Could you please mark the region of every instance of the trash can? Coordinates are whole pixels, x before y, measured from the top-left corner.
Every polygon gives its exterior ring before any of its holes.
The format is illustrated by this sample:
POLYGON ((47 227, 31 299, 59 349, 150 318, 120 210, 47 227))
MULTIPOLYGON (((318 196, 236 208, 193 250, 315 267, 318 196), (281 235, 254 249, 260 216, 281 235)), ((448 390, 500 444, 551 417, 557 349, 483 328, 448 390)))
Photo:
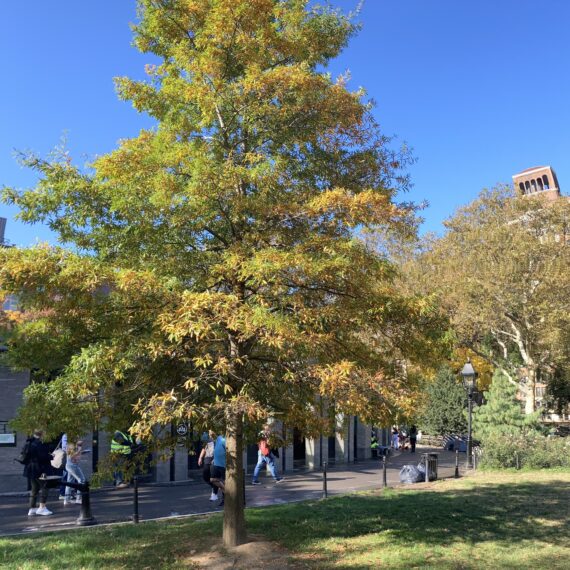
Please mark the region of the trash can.
POLYGON ((438 453, 425 453, 421 455, 421 459, 418 467, 424 474, 425 478, 425 482, 436 480, 438 479, 438 453))

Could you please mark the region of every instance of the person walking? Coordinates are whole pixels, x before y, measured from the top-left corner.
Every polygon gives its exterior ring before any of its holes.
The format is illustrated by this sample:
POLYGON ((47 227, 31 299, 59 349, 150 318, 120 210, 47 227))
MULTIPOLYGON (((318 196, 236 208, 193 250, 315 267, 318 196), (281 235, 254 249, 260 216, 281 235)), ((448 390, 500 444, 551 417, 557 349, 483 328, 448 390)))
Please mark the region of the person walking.
POLYGON ((397 426, 393 426, 392 433, 392 447, 396 450, 400 449, 399 448, 399 432, 397 426))
POLYGON ((407 440, 407 435, 405 430, 400 428, 398 436, 399 442, 399 449, 403 451, 407 450, 408 449, 407 440))
POLYGON ((129 483, 124 480, 124 472, 136 446, 135 442, 131 436, 124 432, 116 430, 111 441, 111 452, 114 456, 115 468, 113 475, 114 479, 114 484, 117 489, 128 487, 129 483))
POLYGON ((270 472, 275 482, 278 483, 284 479, 278 475, 275 460, 275 456, 270 447, 269 440, 271 434, 269 425, 265 424, 263 430, 260 435, 260 439, 258 443, 258 460, 253 474, 252 485, 260 485, 259 476, 260 471, 263 466, 266 465, 270 472))
MULTIPOLYGON (((68 479, 67 471, 64 466, 62 473, 62 482, 59 489, 59 500, 65 500, 66 488, 64 484, 68 479)), ((61 448, 67 455, 67 435, 68 434, 64 433, 61 438, 60 443, 61 448)))
POLYGON ((34 431, 33 436, 29 441, 28 451, 23 475, 28 478, 31 489, 28 516, 40 515, 45 516, 54 514, 46 506, 48 494, 47 484, 39 479, 42 475, 46 475, 50 472, 51 466, 50 461, 51 457, 48 445, 42 441, 43 435, 43 431, 38 429, 34 431), (39 507, 37 506, 38 496, 39 494, 39 507))
POLYGON ((214 447, 216 435, 212 430, 209 430, 206 441, 204 443, 202 450, 198 459, 198 466, 202 468, 202 473, 203 479, 211 488, 210 501, 216 501, 218 498, 218 487, 211 482, 211 472, 214 455, 214 447))
MULTIPOLYGON (((79 464, 82 452, 83 441, 79 441, 75 444, 67 444, 67 457, 66 470, 68 474, 68 481, 70 482, 85 483, 86 479, 79 464)), ((71 486, 66 486, 64 506, 72 503, 72 496, 73 490, 71 486)), ((77 489, 75 502, 81 505, 81 491, 77 489)))
POLYGON ((225 437, 218 435, 214 443, 214 451, 211 469, 211 484, 222 491, 222 496, 218 506, 224 506, 225 481, 226 461, 226 441, 225 437))
POLYGON ((411 453, 415 453, 416 444, 417 440, 417 436, 418 434, 417 429, 415 425, 412 425, 410 429, 409 436, 410 439, 411 453))

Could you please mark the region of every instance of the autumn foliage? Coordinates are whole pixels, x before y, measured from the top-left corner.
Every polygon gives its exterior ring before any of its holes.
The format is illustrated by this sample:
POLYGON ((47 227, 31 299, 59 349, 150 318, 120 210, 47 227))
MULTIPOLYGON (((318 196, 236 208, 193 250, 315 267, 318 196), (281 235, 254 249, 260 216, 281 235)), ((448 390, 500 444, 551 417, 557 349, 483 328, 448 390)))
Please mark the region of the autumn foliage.
MULTIPOLYGON (((36 188, 27 191, 5 190, 4 199, 19 206, 23 220, 47 222, 66 246, 1 251, 0 287, 18 294, 23 311, 36 315, 12 332, 11 360, 22 366, 60 368, 61 374, 41 390, 59 396, 62 406, 79 406, 113 426, 125 421, 148 442, 161 433, 156 427, 183 420, 224 430, 228 438, 228 488, 225 535, 227 545, 244 539, 240 484, 244 428, 271 415, 310 434, 327 428, 315 410, 324 398, 340 413, 357 414, 365 421, 385 421, 407 411, 414 389, 414 364, 437 349, 438 336, 429 302, 419 297, 404 297, 394 284, 395 267, 358 237, 362 232, 381 228, 412 235, 415 227, 414 207, 396 201, 396 194, 407 186, 406 155, 392 149, 375 121, 362 91, 350 92, 343 76, 335 80, 323 70, 357 29, 348 18, 331 9, 309 7, 305 0, 141 0, 134 32, 136 48, 159 57, 162 64, 148 67, 147 82, 117 78, 118 95, 157 120, 156 127, 121 143, 115 151, 96 159, 86 171, 74 166, 66 153, 47 161, 30 155, 24 161, 40 174, 36 188)), ((59 415, 49 418, 50 431, 68 429, 59 415)), ((31 387, 26 406, 42 406, 31 387)))

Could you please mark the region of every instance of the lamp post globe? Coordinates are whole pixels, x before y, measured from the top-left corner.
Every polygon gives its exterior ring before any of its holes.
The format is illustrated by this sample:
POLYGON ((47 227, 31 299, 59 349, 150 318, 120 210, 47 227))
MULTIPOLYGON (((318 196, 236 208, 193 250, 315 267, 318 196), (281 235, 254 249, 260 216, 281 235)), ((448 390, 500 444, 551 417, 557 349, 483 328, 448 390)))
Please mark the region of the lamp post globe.
POLYGON ((476 385, 477 373, 473 367, 469 359, 468 359, 461 372, 464 387, 467 393, 468 399, 468 416, 467 451, 466 465, 468 469, 473 469, 472 446, 472 418, 473 394, 476 389, 476 385))

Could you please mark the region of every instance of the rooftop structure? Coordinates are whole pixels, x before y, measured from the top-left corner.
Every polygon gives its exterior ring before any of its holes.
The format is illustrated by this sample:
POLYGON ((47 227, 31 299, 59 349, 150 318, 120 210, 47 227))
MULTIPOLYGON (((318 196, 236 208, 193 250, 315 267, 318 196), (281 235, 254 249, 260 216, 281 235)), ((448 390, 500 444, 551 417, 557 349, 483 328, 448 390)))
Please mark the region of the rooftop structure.
POLYGON ((519 173, 512 176, 515 188, 519 194, 524 196, 539 195, 550 201, 557 200, 561 195, 557 178, 553 169, 549 166, 538 166, 526 169, 519 173))

